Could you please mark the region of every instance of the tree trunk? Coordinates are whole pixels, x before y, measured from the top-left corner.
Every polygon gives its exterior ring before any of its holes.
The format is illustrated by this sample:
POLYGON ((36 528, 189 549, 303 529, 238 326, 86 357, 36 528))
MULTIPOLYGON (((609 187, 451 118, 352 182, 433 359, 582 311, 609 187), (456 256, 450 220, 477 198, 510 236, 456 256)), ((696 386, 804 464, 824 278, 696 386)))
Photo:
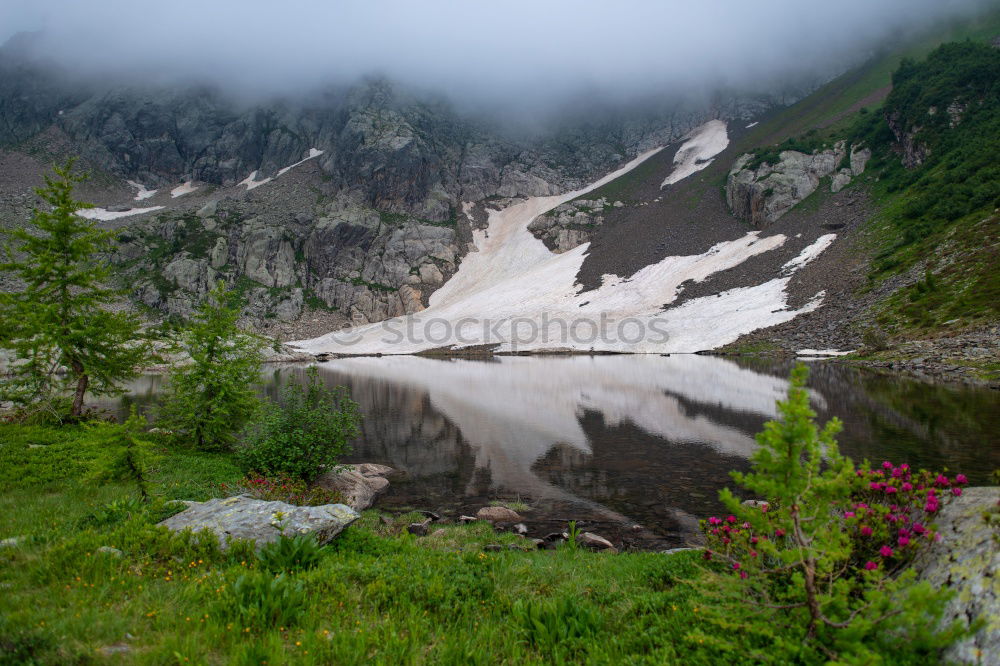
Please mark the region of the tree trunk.
POLYGON ((89 376, 84 371, 82 364, 75 360, 70 364, 77 378, 77 384, 71 410, 71 417, 75 419, 81 415, 83 407, 84 398, 89 382, 89 376))

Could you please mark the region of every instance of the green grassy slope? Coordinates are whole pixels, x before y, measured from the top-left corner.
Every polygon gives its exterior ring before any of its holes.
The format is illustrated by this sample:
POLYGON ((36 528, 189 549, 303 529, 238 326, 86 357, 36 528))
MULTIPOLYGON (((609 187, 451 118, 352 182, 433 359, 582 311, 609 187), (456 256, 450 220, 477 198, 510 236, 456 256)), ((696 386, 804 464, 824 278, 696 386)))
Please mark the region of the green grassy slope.
POLYGON ((801 135, 812 130, 829 130, 832 134, 854 122, 853 114, 863 109, 876 110, 883 103, 891 88, 891 76, 904 59, 921 59, 942 43, 966 40, 986 43, 1000 34, 1000 10, 977 18, 939 25, 891 45, 887 44, 867 62, 833 80, 802 100, 764 120, 739 141, 744 150, 775 144, 788 138, 801 135))
POLYGON ((1000 314, 1000 220, 994 210, 1000 205, 1000 166, 995 159, 1000 152, 1000 50, 986 44, 1000 34, 1000 12, 976 21, 946 28, 879 57, 822 88, 813 95, 773 117, 742 141, 745 149, 755 153, 758 161, 771 161, 781 149, 811 150, 840 139, 868 145, 875 152, 865 177, 879 211, 866 228, 869 249, 873 257, 868 288, 874 288, 899 273, 921 269, 925 278, 893 293, 878 307, 877 322, 890 334, 901 337, 936 335, 946 323, 951 330, 998 320, 1000 314), (904 132, 916 131, 912 141, 928 151, 923 163, 907 170, 900 161, 903 146, 888 124, 891 117, 904 132), (953 103, 963 110, 955 119, 947 110, 953 103), (941 43, 955 37, 963 41, 941 43))

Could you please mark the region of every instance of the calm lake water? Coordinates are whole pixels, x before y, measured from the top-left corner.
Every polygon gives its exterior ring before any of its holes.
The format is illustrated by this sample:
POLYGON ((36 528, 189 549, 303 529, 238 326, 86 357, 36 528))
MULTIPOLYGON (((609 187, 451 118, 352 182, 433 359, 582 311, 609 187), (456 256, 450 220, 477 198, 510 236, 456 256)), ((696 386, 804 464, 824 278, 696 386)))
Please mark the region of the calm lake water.
MULTIPOLYGON (((508 356, 487 360, 439 359, 416 357, 364 357, 333 360, 318 366, 327 385, 346 385, 365 416, 362 432, 348 461, 385 463, 407 473, 378 503, 384 509, 420 508, 451 514, 470 513, 494 499, 521 500, 534 508, 525 517, 533 535, 561 529, 568 518, 629 547, 679 546, 695 534, 697 519, 719 510, 717 491, 730 483, 729 470, 746 470, 761 425, 776 415, 774 402, 786 393, 789 364, 777 362, 737 362, 717 357, 688 355, 638 356, 508 356)), ((892 461, 965 472, 973 483, 987 483, 990 471, 1000 466, 1000 391, 928 384, 827 363, 813 363, 810 384, 814 408, 823 421, 837 415, 845 424, 839 440, 842 451, 856 460, 892 461)), ((274 397, 285 383, 304 379, 305 366, 283 366, 265 371, 263 392, 274 397)), ((146 405, 155 402, 164 378, 148 375, 135 382, 124 400, 146 405)), ((124 402, 106 405, 121 411, 124 402)))

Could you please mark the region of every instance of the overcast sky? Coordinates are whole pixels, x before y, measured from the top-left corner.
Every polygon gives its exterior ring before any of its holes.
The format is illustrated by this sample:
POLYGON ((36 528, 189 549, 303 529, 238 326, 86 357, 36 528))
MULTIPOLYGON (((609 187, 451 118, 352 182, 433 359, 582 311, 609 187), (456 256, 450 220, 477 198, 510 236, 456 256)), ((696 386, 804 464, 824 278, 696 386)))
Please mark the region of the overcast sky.
POLYGON ((375 74, 463 96, 502 100, 514 97, 555 98, 587 89, 621 96, 651 91, 758 82, 773 75, 793 75, 834 62, 846 62, 903 30, 958 15, 988 3, 984 0, 598 0, 156 0, 0 0, 0 43, 21 30, 44 30, 46 51, 62 62, 90 71, 138 73, 151 78, 194 77, 232 84, 246 91, 283 92, 375 74))

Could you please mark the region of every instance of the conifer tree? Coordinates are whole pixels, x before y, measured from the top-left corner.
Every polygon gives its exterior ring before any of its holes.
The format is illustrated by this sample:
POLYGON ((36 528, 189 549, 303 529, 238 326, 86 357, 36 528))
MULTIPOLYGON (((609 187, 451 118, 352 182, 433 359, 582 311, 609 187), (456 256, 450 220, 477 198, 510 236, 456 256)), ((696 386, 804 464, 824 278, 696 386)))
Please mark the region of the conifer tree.
POLYGON ((258 336, 240 331, 237 324, 240 311, 232 293, 227 293, 224 283, 220 281, 208 295, 182 334, 181 348, 190 356, 192 363, 175 367, 170 376, 167 396, 164 406, 164 416, 167 423, 190 438, 198 448, 213 449, 228 448, 235 440, 235 436, 258 410, 261 404, 253 387, 260 383, 261 351, 265 341, 258 336))
POLYGON ((58 418, 65 416, 59 399, 68 392, 73 392, 68 414, 72 420, 81 417, 85 394, 101 395, 118 393, 122 382, 134 377, 150 356, 150 345, 141 339, 139 318, 129 313, 111 310, 121 299, 124 291, 110 287, 111 269, 103 256, 111 250, 113 235, 76 212, 91 205, 73 199, 73 187, 84 178, 73 173, 73 160, 46 177, 46 186, 35 191, 45 204, 34 211, 29 225, 12 230, 0 256, 0 271, 13 278, 19 286, 0 294, 0 346, 13 352, 10 377, 4 382, 2 395, 19 403, 53 411, 58 418))

